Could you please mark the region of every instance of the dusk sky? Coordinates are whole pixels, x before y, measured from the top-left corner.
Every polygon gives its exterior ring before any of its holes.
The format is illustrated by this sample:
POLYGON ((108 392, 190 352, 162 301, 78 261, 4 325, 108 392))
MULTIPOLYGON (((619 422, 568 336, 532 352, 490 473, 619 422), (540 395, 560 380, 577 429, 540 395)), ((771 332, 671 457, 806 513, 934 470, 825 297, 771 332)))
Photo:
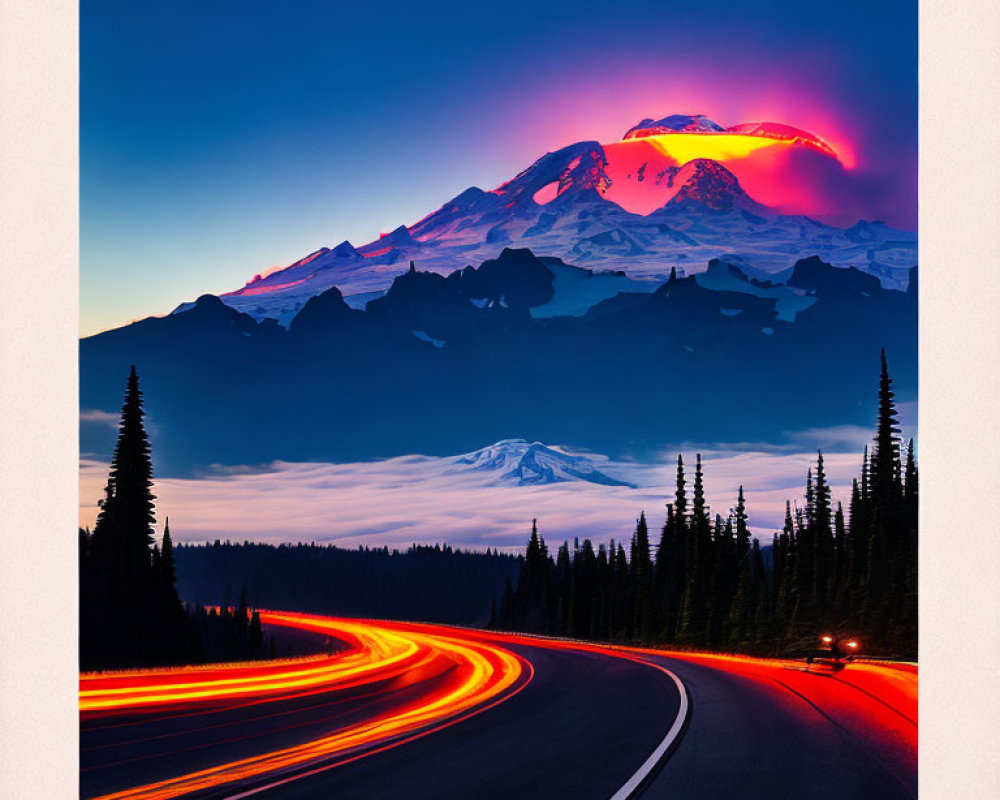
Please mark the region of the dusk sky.
POLYGON ((581 140, 614 141, 642 117, 702 112, 723 125, 763 119, 791 124, 818 134, 856 164, 859 215, 913 230, 916 221, 917 3, 665 2, 625 4, 535 1, 521 4, 258 2, 83 2, 81 6, 81 333, 89 334, 171 309, 180 301, 237 288, 253 275, 346 239, 361 244, 401 224, 411 224, 471 184, 493 189, 547 151, 581 140))

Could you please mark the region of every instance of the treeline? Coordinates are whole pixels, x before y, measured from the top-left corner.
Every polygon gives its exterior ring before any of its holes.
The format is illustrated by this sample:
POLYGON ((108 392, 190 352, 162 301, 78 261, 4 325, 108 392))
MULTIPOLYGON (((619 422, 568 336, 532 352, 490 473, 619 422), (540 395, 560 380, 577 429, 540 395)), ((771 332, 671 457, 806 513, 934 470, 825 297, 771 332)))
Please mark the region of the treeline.
POLYGON ((627 550, 624 544, 563 543, 553 558, 535 523, 515 583, 508 582, 490 627, 594 639, 658 643, 767 654, 788 654, 813 646, 817 635, 827 629, 862 637, 866 652, 915 658, 917 650, 917 531, 918 473, 911 439, 904 459, 892 384, 883 352, 880 377, 878 422, 871 455, 866 448, 861 475, 854 481, 849 508, 833 507, 821 452, 807 476, 804 508, 787 504, 784 528, 773 537, 770 568, 766 563, 759 541, 750 535, 744 491, 740 486, 736 507, 725 516, 711 513, 705 497, 701 457, 697 456, 690 500, 682 456, 678 456, 676 490, 654 548, 645 514, 641 514, 627 550))
POLYGON ((445 545, 411 545, 407 550, 361 547, 350 549, 331 545, 235 543, 217 541, 203 545, 178 545, 175 551, 179 591, 187 601, 204 605, 227 604, 242 586, 260 607, 375 618, 406 619, 481 626, 489 620, 492 599, 500 593, 506 581, 517 577, 519 558, 494 551, 468 552, 445 545))
POLYGON ((152 529, 155 523, 150 447, 143 423, 142 395, 134 365, 130 374, 107 485, 93 533, 80 529, 78 543, 80 594, 80 665, 83 670, 130 668, 220 660, 240 660, 264 657, 265 643, 258 614, 248 609, 244 593, 237 608, 207 611, 202 608, 185 609, 176 587, 175 553, 167 520, 160 543, 156 543, 152 529))
POLYGON ((187 662, 194 663, 251 660, 277 657, 277 644, 275 640, 264 635, 259 613, 249 609, 245 590, 234 608, 227 604, 217 607, 194 606, 188 610, 189 628, 193 637, 186 643, 187 662))

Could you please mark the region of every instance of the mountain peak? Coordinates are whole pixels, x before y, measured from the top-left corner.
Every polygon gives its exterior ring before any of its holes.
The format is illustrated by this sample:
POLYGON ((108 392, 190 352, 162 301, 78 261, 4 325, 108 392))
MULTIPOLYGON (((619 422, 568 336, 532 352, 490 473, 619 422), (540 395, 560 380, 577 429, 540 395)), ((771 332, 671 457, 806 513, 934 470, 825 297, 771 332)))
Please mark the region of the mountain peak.
POLYGON ((724 128, 702 114, 689 115, 683 114, 673 114, 657 120, 647 117, 629 129, 622 138, 624 139, 641 138, 660 134, 684 132, 723 132, 724 128))
POLYGON ((376 243, 382 246, 388 245, 400 246, 417 244, 406 225, 401 225, 389 233, 381 235, 376 243))
POLYGON ((603 485, 635 488, 633 484, 610 477, 596 468, 594 461, 584 456, 574 455, 562 449, 518 438, 503 440, 471 453, 457 457, 456 462, 483 472, 498 472, 502 482, 525 486, 532 486, 581 481, 603 485))
POLYGON ((709 159, 695 159, 680 167, 672 177, 673 183, 680 184, 680 188, 664 208, 686 208, 692 205, 720 212, 732 211, 735 205, 754 203, 741 187, 735 175, 719 162, 709 159))
POLYGON ((448 278, 449 282, 459 287, 465 296, 474 304, 478 306, 509 309, 514 313, 527 315, 530 308, 543 305, 552 300, 554 293, 554 275, 528 248, 504 248, 497 258, 485 261, 477 268, 471 266, 453 273, 448 278))
MULTIPOLYGON (((472 186, 411 225, 403 225, 357 248, 345 240, 330 252, 326 247, 222 297, 225 302, 260 319, 272 317, 287 325, 308 299, 335 284, 355 308, 386 292, 414 258, 422 270, 445 276, 496 259, 502 269, 487 268, 489 290, 466 297, 476 305, 485 299, 500 310, 513 301, 506 276, 522 270, 540 295, 552 292, 552 279, 526 259, 497 258, 502 249, 530 247, 534 253, 602 271, 610 268, 627 272, 629 278, 661 281, 674 263, 688 272, 713 257, 734 252, 765 274, 789 271, 796 259, 819 252, 838 266, 853 264, 877 274, 886 287, 904 287, 916 258, 916 236, 876 223, 863 222, 844 230, 788 214, 796 207, 783 205, 778 155, 808 146, 821 149, 826 146, 806 131, 777 123, 751 122, 724 128, 703 114, 676 114, 642 120, 617 142, 580 141, 545 154, 514 177, 489 191, 472 186), (781 140, 786 145, 766 151, 776 157, 729 158, 727 147, 739 136, 781 140), (766 182, 773 167, 774 182, 766 182)), ((607 278, 579 287, 581 299, 593 295, 599 303, 607 278)), ((527 308, 539 309, 534 288, 527 308)), ((751 151, 772 145, 758 140, 751 151)), ((568 307, 587 309, 574 300, 568 307)), ((555 282, 566 285, 564 272, 555 282)))
POLYGON ((791 277, 787 281, 787 286, 814 292, 825 292, 871 294, 881 291, 882 287, 879 278, 861 271, 853 267, 840 268, 823 261, 817 255, 799 260, 795 263, 791 277))
POLYGON ((293 334, 312 336, 318 339, 332 334, 342 329, 351 320, 360 316, 362 313, 348 307, 339 288, 334 286, 310 298, 291 321, 289 328, 293 334))
POLYGON ((228 308, 222 300, 218 296, 207 293, 198 297, 194 304, 194 308, 199 309, 207 309, 228 308))
POLYGON ((330 251, 335 258, 353 258, 361 255, 349 240, 344 240, 330 251))

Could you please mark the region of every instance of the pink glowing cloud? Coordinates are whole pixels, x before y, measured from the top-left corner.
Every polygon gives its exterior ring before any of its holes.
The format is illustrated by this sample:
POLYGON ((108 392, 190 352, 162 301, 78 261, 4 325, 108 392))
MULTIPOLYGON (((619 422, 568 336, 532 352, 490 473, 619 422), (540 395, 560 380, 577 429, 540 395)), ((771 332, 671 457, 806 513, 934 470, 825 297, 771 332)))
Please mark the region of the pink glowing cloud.
MULTIPOLYGON (((881 219, 904 230, 916 227, 915 146, 910 154, 892 142, 893 134, 852 108, 849 99, 824 90, 806 69, 800 75, 766 64, 747 65, 736 58, 729 64, 725 54, 718 54, 711 64, 699 64, 696 70, 682 63, 668 68, 646 64, 607 62, 602 70, 595 69, 587 82, 572 83, 557 74, 538 80, 516 98, 518 125, 511 131, 523 149, 554 150, 573 142, 596 140, 614 149, 629 127, 645 118, 657 118, 670 114, 703 114, 726 128, 741 123, 768 121, 790 125, 815 135, 834 151, 840 163, 803 148, 758 150, 737 162, 723 159, 753 198, 784 213, 803 213, 835 224, 850 225, 860 218, 881 219)), ((833 60, 818 58, 810 67, 833 60)))

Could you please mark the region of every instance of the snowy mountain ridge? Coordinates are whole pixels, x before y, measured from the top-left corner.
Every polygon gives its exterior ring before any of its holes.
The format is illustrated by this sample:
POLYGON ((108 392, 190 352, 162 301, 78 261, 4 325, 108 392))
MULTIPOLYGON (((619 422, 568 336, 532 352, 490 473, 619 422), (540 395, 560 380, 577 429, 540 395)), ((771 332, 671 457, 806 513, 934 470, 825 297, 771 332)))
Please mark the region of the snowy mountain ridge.
POLYGON ((564 449, 522 439, 506 439, 476 451, 454 458, 455 463, 466 465, 477 471, 499 473, 500 481, 521 486, 534 486, 575 481, 580 481, 603 485, 635 488, 633 484, 611 477, 598 469, 590 458, 570 453, 564 449))
MULTIPOLYGON (((746 123, 725 129, 702 115, 671 115, 658 120, 647 119, 630 129, 623 140, 606 146, 594 141, 579 142, 546 154, 492 192, 471 186, 411 226, 403 225, 371 242, 356 247, 346 240, 332 249, 321 248, 285 268, 254 277, 245 286, 221 296, 226 304, 259 320, 270 317, 286 325, 310 298, 336 285, 356 308, 385 291, 413 260, 423 270, 443 275, 496 258, 504 248, 528 247, 540 257, 551 257, 599 272, 619 273, 637 281, 663 282, 673 269, 688 275, 704 271, 711 259, 734 259, 765 275, 783 273, 799 259, 815 255, 838 267, 855 267, 879 278, 885 288, 905 289, 910 267, 917 265, 917 235, 864 219, 844 229, 800 215, 780 213, 755 201, 745 190, 736 174, 718 161, 698 157, 681 164, 656 151, 656 141, 695 136, 747 136, 777 140, 828 161, 829 146, 807 132, 779 123, 746 123)), ((562 298, 576 307, 582 302, 562 298)))

